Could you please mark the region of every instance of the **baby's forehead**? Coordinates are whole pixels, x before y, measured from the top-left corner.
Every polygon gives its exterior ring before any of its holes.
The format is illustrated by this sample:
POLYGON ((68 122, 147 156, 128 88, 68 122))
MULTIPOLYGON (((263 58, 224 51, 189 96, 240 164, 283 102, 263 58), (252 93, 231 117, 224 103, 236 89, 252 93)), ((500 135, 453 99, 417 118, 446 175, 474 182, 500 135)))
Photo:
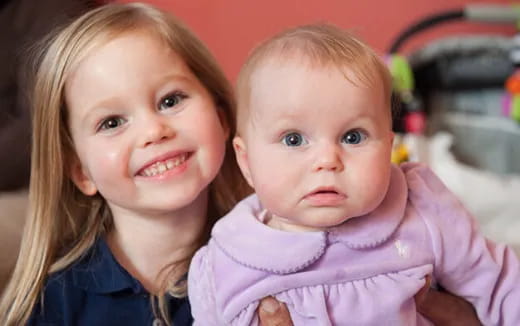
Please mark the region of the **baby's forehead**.
POLYGON ((357 85, 370 86, 382 86, 385 82, 385 77, 375 67, 367 67, 366 62, 351 61, 333 57, 325 57, 313 55, 300 51, 295 50, 289 53, 285 52, 273 52, 259 59, 252 68, 249 75, 249 89, 250 91, 259 86, 258 81, 266 82, 264 79, 274 78, 278 78, 287 74, 298 74, 311 76, 313 72, 320 71, 327 71, 331 73, 339 72, 344 75, 346 80, 357 85))
MULTIPOLYGON (((264 104, 277 97, 277 100, 290 100, 295 93, 302 94, 297 91, 302 88, 310 92, 313 92, 317 98, 321 97, 324 89, 328 91, 331 89, 341 92, 346 88, 354 86, 362 88, 375 89, 383 87, 383 79, 374 72, 361 72, 358 66, 347 64, 339 64, 335 62, 317 62, 306 57, 298 56, 300 57, 271 57, 259 63, 251 73, 249 80, 248 90, 249 96, 249 104, 260 99, 264 104)), ((324 92, 329 94, 332 92, 324 92)))
POLYGON ((351 97, 356 97, 360 94, 367 95, 374 95, 371 97, 383 97, 380 84, 369 85, 359 80, 353 72, 346 69, 340 69, 333 66, 303 66, 299 63, 266 66, 259 70, 251 80, 249 106, 253 116, 264 113, 276 116, 292 116, 296 118, 310 108, 318 108, 327 112, 333 108, 347 106, 361 102, 351 97))
POLYGON ((285 91, 288 97, 299 88, 312 84, 316 78, 316 76, 322 72, 331 69, 316 65, 298 58, 291 59, 283 58, 272 58, 257 65, 251 73, 249 80, 249 85, 248 89, 250 101, 254 102, 260 99, 263 102, 273 100, 273 97, 281 97, 285 91))
POLYGON ((251 76, 253 76, 260 71, 268 69, 284 69, 296 66, 310 70, 313 69, 329 69, 332 67, 339 69, 344 69, 356 65, 345 61, 338 60, 312 55, 311 53, 307 53, 301 49, 296 49, 289 51, 279 51, 275 49, 270 51, 260 58, 257 59, 251 70, 251 76))
POLYGON ((306 122, 310 119, 320 119, 323 114, 349 120, 354 119, 357 115, 370 116, 381 116, 381 110, 386 110, 386 100, 382 79, 375 76, 370 80, 365 79, 347 65, 339 66, 333 63, 317 63, 306 59, 294 58, 294 60, 275 58, 260 64, 250 77, 250 95, 247 107, 249 114, 249 121, 254 124, 262 122, 279 125, 284 121, 289 122, 306 122), (363 99, 359 97, 371 99, 363 99))
POLYGON ((274 90, 277 78, 283 79, 288 73, 299 73, 300 78, 305 80, 309 78, 313 71, 326 69, 342 73, 347 82, 361 86, 372 88, 377 91, 383 90, 385 101, 390 103, 391 85, 391 77, 385 65, 373 50, 348 34, 333 27, 327 26, 305 26, 294 30, 290 30, 260 45, 250 56, 242 68, 237 83, 237 96, 238 110, 237 120, 239 128, 254 115, 255 108, 251 108, 251 101, 254 96, 259 95, 269 97, 269 89, 274 90), (295 65, 306 69, 293 70, 295 65), (308 71, 310 75, 306 75, 308 71))

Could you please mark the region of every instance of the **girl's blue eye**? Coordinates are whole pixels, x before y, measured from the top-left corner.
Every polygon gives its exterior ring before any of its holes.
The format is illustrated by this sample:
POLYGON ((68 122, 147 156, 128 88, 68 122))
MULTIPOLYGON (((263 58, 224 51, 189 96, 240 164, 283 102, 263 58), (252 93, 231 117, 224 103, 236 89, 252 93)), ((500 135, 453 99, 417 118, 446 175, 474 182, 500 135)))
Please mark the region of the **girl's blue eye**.
POLYGON ((301 134, 294 132, 288 134, 283 137, 282 142, 287 146, 291 146, 291 147, 295 146, 299 146, 303 145, 307 143, 303 136, 301 134))
POLYGON ((102 130, 107 130, 114 129, 119 127, 123 124, 125 123, 125 119, 124 119, 121 117, 109 117, 102 121, 98 129, 101 131, 102 130))
POLYGON ((360 130, 350 130, 352 131, 348 131, 344 136, 343 134, 342 140, 345 144, 349 144, 354 145, 359 144, 367 138, 367 134, 360 130))
POLYGON ((179 104, 182 100, 186 98, 187 97, 183 94, 179 93, 174 93, 168 95, 161 99, 159 106, 161 106, 159 108, 160 110, 169 109, 179 104))

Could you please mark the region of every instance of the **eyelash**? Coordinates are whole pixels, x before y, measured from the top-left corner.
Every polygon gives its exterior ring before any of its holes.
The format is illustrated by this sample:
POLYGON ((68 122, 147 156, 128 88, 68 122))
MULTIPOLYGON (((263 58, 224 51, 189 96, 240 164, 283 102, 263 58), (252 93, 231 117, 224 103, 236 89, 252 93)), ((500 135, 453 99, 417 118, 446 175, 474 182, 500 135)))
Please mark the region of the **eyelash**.
POLYGON ((359 129, 353 129, 348 131, 342 136, 341 141, 348 145, 357 145, 364 141, 368 138, 368 135, 366 131, 359 129), (359 134, 361 138, 359 141, 359 142, 352 144, 353 143, 348 143, 344 141, 347 135, 351 134, 353 133, 357 133, 359 134))
POLYGON ((296 132, 292 131, 294 132, 289 132, 284 134, 281 139, 281 141, 285 146, 292 147, 298 147, 304 145, 306 145, 308 142, 302 134, 298 132, 296 132), (291 144, 289 143, 289 139, 291 136, 295 136, 299 137, 300 143, 296 144, 291 144))
POLYGON ((98 126, 96 130, 98 131, 96 132, 104 131, 112 129, 115 129, 121 126, 126 120, 123 118, 119 116, 109 116, 101 121, 98 126), (110 121, 115 121, 113 120, 117 120, 119 124, 117 126, 113 127, 110 127, 106 124, 110 121))
POLYGON ((188 97, 186 94, 180 91, 175 91, 165 96, 159 101, 158 108, 160 110, 165 110, 170 109, 176 106, 182 102, 182 101, 188 97), (168 100, 173 98, 176 102, 172 104, 172 105, 162 109, 162 105, 168 100))

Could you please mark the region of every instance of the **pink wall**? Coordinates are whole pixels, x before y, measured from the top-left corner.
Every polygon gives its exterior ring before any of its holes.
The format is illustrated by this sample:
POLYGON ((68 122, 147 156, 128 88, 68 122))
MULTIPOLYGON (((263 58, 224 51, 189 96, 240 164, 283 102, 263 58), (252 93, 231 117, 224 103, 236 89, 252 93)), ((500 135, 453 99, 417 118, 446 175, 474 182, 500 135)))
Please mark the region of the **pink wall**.
MULTIPOLYGON (((495 0, 481 1, 459 0, 260 0, 147 0, 147 2, 169 10, 189 25, 210 48, 230 78, 234 79, 249 50, 260 41, 287 27, 312 22, 330 22, 351 30, 382 54, 398 34, 412 23, 422 17, 442 10, 458 8, 467 4, 496 4, 511 5, 514 1, 495 0)), ((406 43, 405 50, 412 50, 439 36, 461 33, 488 33, 513 34, 515 29, 511 26, 467 23, 450 23, 443 26, 438 26, 415 37, 406 43)), ((119 0, 119 2, 133 2, 129 0, 119 0)))

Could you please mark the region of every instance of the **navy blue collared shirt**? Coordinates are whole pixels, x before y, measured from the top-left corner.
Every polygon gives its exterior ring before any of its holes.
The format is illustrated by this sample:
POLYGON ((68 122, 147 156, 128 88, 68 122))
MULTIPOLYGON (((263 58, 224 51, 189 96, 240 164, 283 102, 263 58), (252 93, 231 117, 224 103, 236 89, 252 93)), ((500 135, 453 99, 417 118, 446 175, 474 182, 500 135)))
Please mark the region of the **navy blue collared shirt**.
MULTIPOLYGON (((116 325, 133 326, 149 326, 163 325, 154 317, 149 293, 144 288, 141 283, 131 276, 122 266, 117 263, 105 241, 100 238, 83 258, 66 269, 51 275, 46 282, 43 295, 43 302, 38 302, 35 306, 29 321, 27 325, 50 326, 112 326, 116 325)), ((173 325, 178 326, 193 325, 189 303, 187 298, 180 299, 168 297, 170 316, 173 325)))

